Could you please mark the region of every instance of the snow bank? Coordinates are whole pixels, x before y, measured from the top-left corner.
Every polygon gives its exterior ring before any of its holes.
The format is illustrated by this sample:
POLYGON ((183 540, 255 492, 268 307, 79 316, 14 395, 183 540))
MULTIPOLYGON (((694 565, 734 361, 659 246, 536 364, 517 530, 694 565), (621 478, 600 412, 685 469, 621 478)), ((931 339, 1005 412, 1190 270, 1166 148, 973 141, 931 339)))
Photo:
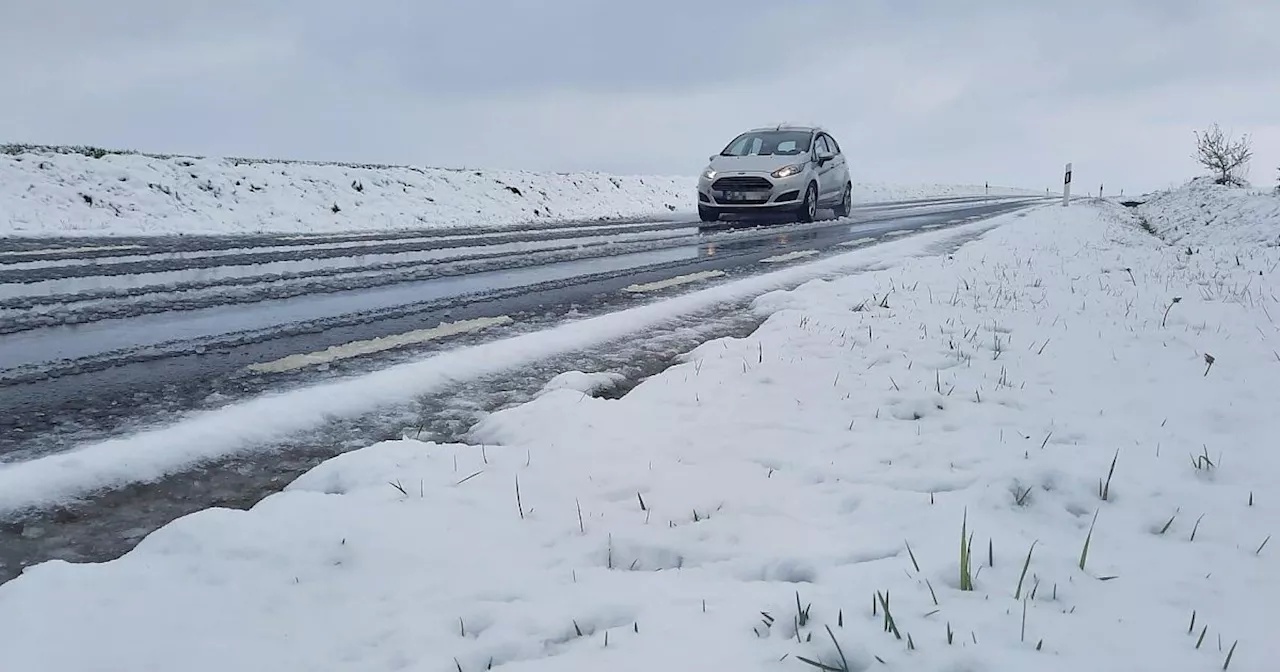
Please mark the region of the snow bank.
MULTIPOLYGON (((359 232, 405 229, 495 227, 616 218, 688 216, 694 209, 695 176, 619 176, 596 173, 541 173, 521 171, 463 170, 384 166, 157 156, 10 148, 14 155, 0 151, 0 236, 117 236, 128 235, 359 232)), ((859 199, 889 200, 983 193, 983 186, 923 185, 858 185, 859 199)), ((1031 193, 993 189, 992 194, 1031 193)))
POLYGON ((1268 615, 1280 596, 1272 535, 1280 518, 1276 356, 1276 248, 1222 246, 1185 256, 1149 237, 1122 207, 1038 208, 945 257, 906 259, 891 268, 760 296, 755 308, 772 316, 750 338, 710 341, 617 401, 584 396, 575 385, 553 385, 533 402, 490 416, 475 429, 472 446, 391 441, 332 459, 248 512, 210 509, 156 531, 118 562, 87 566, 48 562, 0 588, 0 647, 13 670, 149 670, 313 670, 807 670, 801 657, 841 669, 988 670, 1207 670, 1261 670, 1280 655, 1268 615))
POLYGON ((879 202, 933 198, 977 196, 989 195, 994 196, 1045 196, 1045 192, 1024 188, 978 185, 954 185, 937 183, 913 185, 907 185, 884 183, 855 183, 853 193, 855 203, 879 202))
POLYGON ((107 154, 97 158, 76 153, 39 152, 0 156, 0 234, 23 236, 296 233, 486 226, 498 227, 539 222, 667 215, 686 209, 694 178, 653 176, 615 176, 593 173, 537 173, 517 171, 459 170, 152 156, 133 154, 107 154))
POLYGON ((1160 237, 1176 244, 1195 247, 1219 244, 1230 244, 1280 246, 1280 193, 1215 184, 1211 178, 1199 178, 1180 188, 1158 194, 1136 209, 1160 237))

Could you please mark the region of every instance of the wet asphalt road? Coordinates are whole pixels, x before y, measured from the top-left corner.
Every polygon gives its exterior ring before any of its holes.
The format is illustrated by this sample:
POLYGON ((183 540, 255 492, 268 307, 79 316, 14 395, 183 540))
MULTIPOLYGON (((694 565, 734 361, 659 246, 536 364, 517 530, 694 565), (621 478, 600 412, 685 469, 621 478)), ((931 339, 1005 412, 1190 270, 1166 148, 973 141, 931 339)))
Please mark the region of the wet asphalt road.
MULTIPOLYGON (((709 230, 689 221, 588 223, 547 229, 385 235, 0 241, 0 464, 69 450, 80 443, 123 434, 182 412, 375 368, 437 350, 550 326, 568 317, 604 313, 677 292, 771 270, 779 265, 760 262, 798 251, 795 264, 928 229, 944 228, 1021 209, 1040 199, 953 198, 865 205, 848 218, 810 223, 723 224, 709 230), (256 374, 245 367, 283 357, 455 321, 509 315, 512 324, 384 353, 286 373, 256 374), (725 276, 641 296, 622 291, 630 285, 661 281, 704 271, 722 271, 725 276)), ((247 507, 332 455, 418 427, 424 439, 447 441, 461 439, 478 414, 528 399, 546 377, 565 369, 621 371, 632 384, 667 367, 673 357, 708 338, 749 333, 756 323, 733 305, 662 332, 637 335, 630 345, 543 363, 534 369, 459 385, 373 417, 337 422, 263 454, 203 465, 171 478, 98 494, 85 501, 0 521, 0 584, 26 565, 53 558, 98 561, 120 556, 147 533, 174 519, 209 506, 247 507)))
POLYGON ((1024 207, 1029 199, 979 199, 970 197, 866 205, 850 218, 811 223, 705 228, 691 221, 597 223, 528 230, 370 236, 281 236, 271 237, 0 241, 0 462, 27 459, 125 430, 147 410, 169 414, 194 408, 211 395, 225 400, 304 380, 314 370, 268 375, 247 371, 249 365, 353 342, 482 317, 513 316, 522 324, 563 307, 607 303, 631 304, 637 299, 620 291, 626 286, 706 271, 721 271, 731 276, 769 270, 760 260, 794 251, 829 253, 856 239, 869 243, 903 233, 955 224, 1024 207))

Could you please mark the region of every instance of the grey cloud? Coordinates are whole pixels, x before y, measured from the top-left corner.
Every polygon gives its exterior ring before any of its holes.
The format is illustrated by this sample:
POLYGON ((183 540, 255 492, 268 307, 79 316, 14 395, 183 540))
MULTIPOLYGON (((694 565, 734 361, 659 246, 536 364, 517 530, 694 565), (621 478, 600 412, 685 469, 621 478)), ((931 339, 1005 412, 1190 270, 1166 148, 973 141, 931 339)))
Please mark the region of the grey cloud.
POLYGON ((0 110, 0 126, 19 140, 92 143, 154 150, 456 165, 688 173, 743 126, 782 120, 822 122, 866 165, 859 175, 868 180, 1044 181, 1067 155, 1077 158, 1081 171, 1143 174, 1137 179, 1159 183, 1195 172, 1184 145, 1192 129, 1214 122, 1255 134, 1260 165, 1280 163, 1280 130, 1271 116, 1280 95, 1280 75, 1274 69, 1272 26, 1280 25, 1280 4, 1253 0, 1077 0, 1067 5, 1016 0, 816 0, 794 3, 759 0, 461 0, 455 1, 215 0, 52 0, 9 3, 0 13, 11 39, 0 41, 0 88, 9 94, 0 110))
POLYGON ((391 76, 426 95, 442 95, 559 90, 606 92, 639 91, 678 91, 735 81, 767 82, 795 67, 802 67, 822 50, 813 35, 836 10, 829 7, 797 12, 795 5, 764 0, 739 0, 733 3, 650 0, 643 2, 475 0, 475 2, 399 4, 384 11, 367 3, 340 10, 341 22, 326 14, 303 22, 308 53, 334 67, 377 78, 391 76))

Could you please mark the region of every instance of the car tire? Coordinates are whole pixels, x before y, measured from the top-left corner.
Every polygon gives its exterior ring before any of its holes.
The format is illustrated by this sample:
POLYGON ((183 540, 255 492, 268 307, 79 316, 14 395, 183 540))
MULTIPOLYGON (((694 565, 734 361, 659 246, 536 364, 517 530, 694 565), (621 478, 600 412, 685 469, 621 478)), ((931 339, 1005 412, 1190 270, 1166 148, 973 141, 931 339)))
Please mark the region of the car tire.
POLYGON ((816 218, 818 206, 818 196, 816 183, 810 183, 805 192, 805 195, 797 213, 799 221, 803 223, 813 222, 816 218))
POLYGON ((848 217, 851 211, 852 202, 851 190, 851 184, 847 183, 844 189, 841 201, 835 208, 834 213, 837 218, 843 218, 848 217))
POLYGON ((699 205, 698 210, 700 221, 709 223, 718 221, 720 217, 720 213, 715 209, 699 205))

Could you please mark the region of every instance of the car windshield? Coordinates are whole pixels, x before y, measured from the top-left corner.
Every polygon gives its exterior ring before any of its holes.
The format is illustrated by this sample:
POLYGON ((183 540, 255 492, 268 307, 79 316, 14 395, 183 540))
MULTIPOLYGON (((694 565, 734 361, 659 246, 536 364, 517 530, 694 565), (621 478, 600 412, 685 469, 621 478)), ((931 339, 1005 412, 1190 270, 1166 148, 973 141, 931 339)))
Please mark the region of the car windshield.
POLYGON ((737 137, 721 152, 722 156, 741 156, 796 155, 808 152, 812 142, 812 133, 807 131, 793 131, 775 130, 773 131, 758 131, 745 133, 737 137))

